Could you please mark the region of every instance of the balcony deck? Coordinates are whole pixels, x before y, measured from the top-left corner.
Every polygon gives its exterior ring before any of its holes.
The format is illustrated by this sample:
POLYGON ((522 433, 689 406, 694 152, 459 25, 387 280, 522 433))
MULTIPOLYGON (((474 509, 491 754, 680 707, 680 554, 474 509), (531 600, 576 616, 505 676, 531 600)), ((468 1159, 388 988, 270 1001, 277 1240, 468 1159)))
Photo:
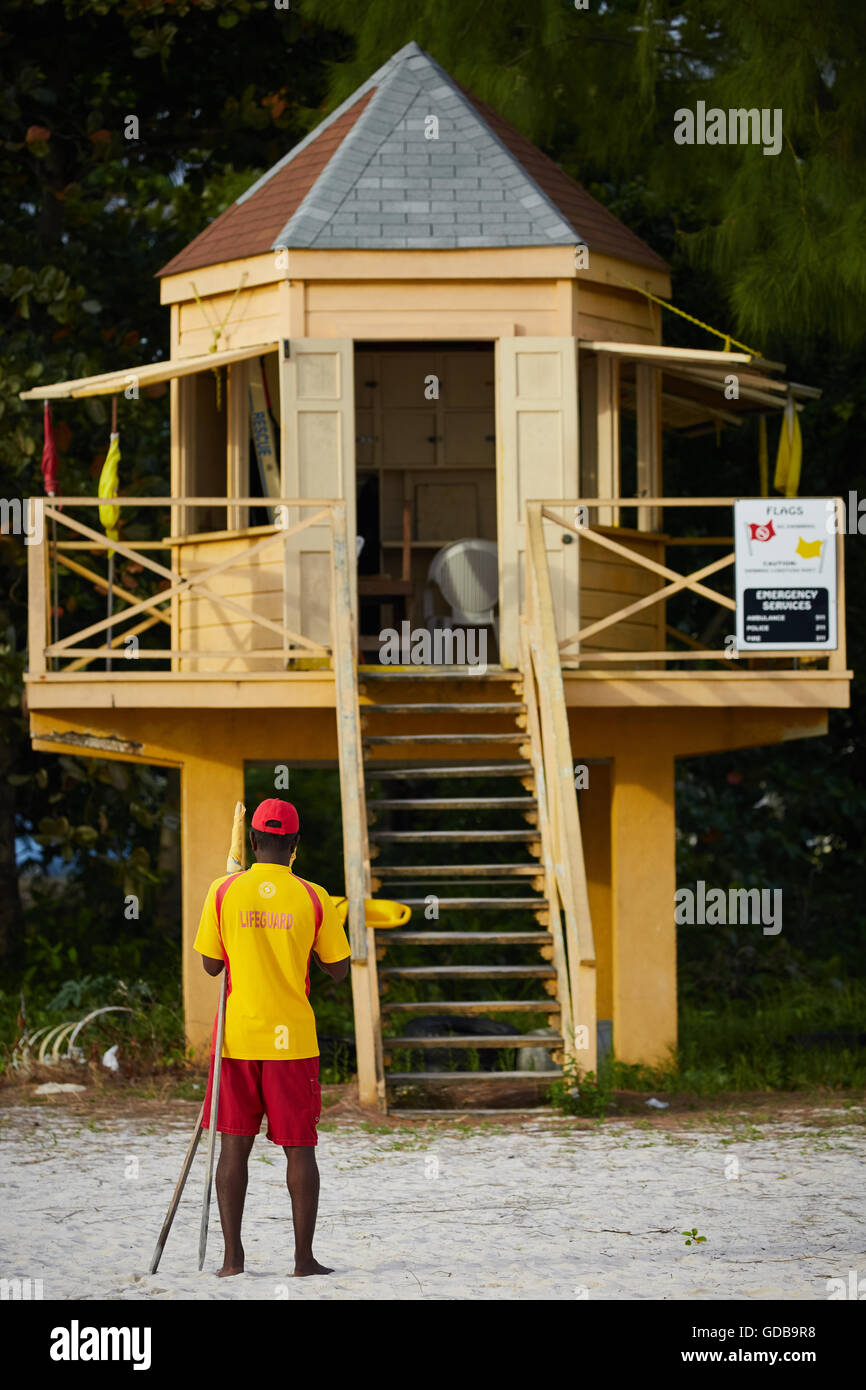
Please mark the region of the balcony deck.
MULTIPOLYGON (((86 672, 25 675, 27 707, 34 711, 66 710, 201 709, 307 709, 336 707, 335 680, 331 671, 225 674, 167 674, 139 671, 126 673, 86 672)), ((578 671, 563 669, 566 702, 569 707, 621 707, 634 708, 714 706, 718 707, 848 709, 851 671, 655 671, 578 671)), ((411 680, 436 680, 450 685, 461 673, 460 668, 431 672, 419 668, 411 671, 411 680)), ((406 680, 406 670, 359 666, 360 681, 371 673, 390 681, 406 680)), ((514 680, 520 673, 490 666, 484 675, 473 673, 474 681, 514 680)))
MULTIPOLYGON (((118 555, 137 570, 134 592, 92 568, 110 547, 104 536, 73 517, 75 507, 95 507, 99 499, 63 498, 64 511, 46 505, 46 519, 74 536, 72 543, 43 537, 29 552, 30 658, 25 683, 29 710, 84 715, 87 711, 336 709, 333 636, 328 621, 329 531, 346 504, 337 500, 281 499, 281 506, 305 518, 291 526, 258 527, 249 532, 114 544, 118 555), (69 571, 115 599, 113 614, 74 631, 50 633, 51 554, 58 554, 64 582, 69 571), (311 553, 320 582, 312 601, 299 576, 311 553), (302 553, 295 572, 288 559, 290 545, 319 547, 302 553), (134 633, 144 638, 129 661, 123 646, 134 633), (151 645, 166 627, 171 636, 162 648, 151 645), (154 561, 153 550, 169 555, 169 565, 154 561), (110 645, 82 646, 97 634, 110 645)), ((731 596, 702 582, 708 574, 731 573, 732 555, 709 562, 688 576, 666 567, 677 546, 727 546, 729 536, 677 537, 619 527, 572 525, 568 519, 584 502, 528 502, 529 531, 535 538, 526 551, 527 565, 543 571, 550 605, 555 613, 565 584, 578 585, 581 629, 572 635, 558 633, 566 705, 572 708, 693 708, 830 710, 848 708, 851 673, 845 665, 842 545, 838 536, 839 647, 834 652, 749 654, 731 661, 725 650, 711 650, 666 619, 670 595, 686 595, 731 612, 731 596), (555 578, 557 593, 549 589, 549 537, 564 527, 578 540, 555 578)), ((440 700, 459 677, 495 682, 520 678, 517 669, 360 666, 360 680, 428 680, 440 700)), ((617 499, 588 503, 637 507, 729 507, 733 499, 617 499)), ((117 499, 121 507, 197 508, 220 499, 149 499, 117 499)), ((229 499, 238 506, 256 499, 229 499)))

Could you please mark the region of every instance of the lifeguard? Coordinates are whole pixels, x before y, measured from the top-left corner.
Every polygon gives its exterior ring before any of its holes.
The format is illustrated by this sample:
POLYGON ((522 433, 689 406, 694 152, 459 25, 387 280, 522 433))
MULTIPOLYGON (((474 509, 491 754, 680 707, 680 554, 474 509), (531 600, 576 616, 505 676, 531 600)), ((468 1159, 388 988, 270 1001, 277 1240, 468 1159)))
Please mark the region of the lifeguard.
MULTIPOLYGON (((336 981, 348 973, 350 947, 328 891, 291 873, 299 839, 299 818, 294 805, 274 798, 261 803, 253 815, 250 843, 257 862, 249 869, 214 880, 207 893, 195 944, 209 975, 227 971, 227 1001, 217 1124, 222 1142, 215 1180, 225 1247, 221 1278, 245 1271, 241 1231, 249 1155, 265 1114, 268 1119, 267 1138, 285 1149, 295 1237, 295 1276, 332 1273, 313 1258, 312 1243, 318 1206, 319 1176, 315 1153, 321 1098, 315 1017, 309 999, 311 958, 336 981)), ((209 1129, 214 1056, 213 1045, 203 1124, 209 1129)))

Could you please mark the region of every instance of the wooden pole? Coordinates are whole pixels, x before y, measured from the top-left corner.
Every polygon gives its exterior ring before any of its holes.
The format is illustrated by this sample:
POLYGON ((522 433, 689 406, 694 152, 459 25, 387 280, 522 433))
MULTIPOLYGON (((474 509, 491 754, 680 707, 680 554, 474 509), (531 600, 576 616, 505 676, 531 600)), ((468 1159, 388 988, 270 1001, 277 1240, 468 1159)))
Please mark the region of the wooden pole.
POLYGON ((47 546, 43 535, 39 541, 28 546, 28 670, 31 676, 40 676, 46 673, 46 647, 48 636, 48 587, 47 546))
POLYGON ((215 1046, 208 1136, 206 1177, 202 1208, 199 1245, 198 1270, 202 1270, 206 1253, 210 1204, 211 1200, 218 1117, 222 1054, 224 1038, 227 991, 227 972, 224 964, 222 975, 215 1046))
POLYGON ((159 1235, 149 1269, 150 1274, 156 1273, 195 1156, 202 1133, 204 1108, 204 1102, 202 1102, 195 1129, 186 1152, 180 1175, 170 1202, 168 1210, 159 1235))

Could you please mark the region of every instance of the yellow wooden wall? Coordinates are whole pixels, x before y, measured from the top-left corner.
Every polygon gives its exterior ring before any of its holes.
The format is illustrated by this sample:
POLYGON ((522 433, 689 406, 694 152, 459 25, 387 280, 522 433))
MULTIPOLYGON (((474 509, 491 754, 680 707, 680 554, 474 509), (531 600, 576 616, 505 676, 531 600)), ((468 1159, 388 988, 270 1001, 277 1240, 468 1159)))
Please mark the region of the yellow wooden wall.
MULTIPOLYGON (((584 627, 663 587, 665 581, 644 567, 634 564, 583 538, 580 543, 580 626, 584 627)), ((664 632, 665 604, 659 601, 624 621, 611 626, 586 639, 581 645, 581 652, 632 651, 662 650, 667 646, 664 632)), ((596 528, 627 548, 663 565, 665 558, 665 546, 662 538, 641 536, 613 528, 596 528)), ((563 660, 573 659, 578 649, 570 647, 563 660)))
MULTIPOLYGON (((286 659, 282 653, 257 659, 247 655, 251 651, 284 647, 280 637, 268 629, 220 605, 211 598, 193 593, 179 597, 176 607, 176 626, 173 648, 192 652, 227 652, 225 659, 211 657, 180 659, 175 665, 177 670, 204 672, 261 672, 285 669, 286 659)), ((230 558, 236 563, 206 583, 215 594, 228 596, 259 616, 282 625, 284 617, 282 548, 279 541, 247 561, 246 556, 267 535, 279 535, 278 528, 261 527, 251 536, 200 539, 175 547, 179 577, 193 577, 230 558)))
POLYGON ((487 280, 453 280, 417 281, 366 280, 359 282, 318 280, 276 283, 245 289, 235 297, 233 290, 179 302, 173 355, 185 357, 208 352, 214 341, 213 326, 228 319, 218 341, 222 349, 272 342, 282 337, 349 337, 357 339, 420 339, 438 340, 528 336, 566 336, 568 332, 581 338, 650 343, 662 341, 653 306, 640 295, 616 292, 596 284, 550 278, 487 280))

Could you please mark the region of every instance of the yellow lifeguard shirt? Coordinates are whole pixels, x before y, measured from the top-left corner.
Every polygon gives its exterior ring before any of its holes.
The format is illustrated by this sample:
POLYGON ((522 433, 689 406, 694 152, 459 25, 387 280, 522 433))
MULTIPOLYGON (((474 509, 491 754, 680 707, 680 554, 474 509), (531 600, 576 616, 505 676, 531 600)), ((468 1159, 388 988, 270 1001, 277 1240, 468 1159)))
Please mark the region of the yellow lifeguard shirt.
POLYGON ((312 950, 322 962, 332 963, 350 956, 350 946, 327 891, 298 877, 286 866, 264 863, 213 881, 208 891, 193 948, 202 955, 227 961, 227 999, 223 1057, 254 1060, 287 1060, 319 1056, 314 1013, 309 1001, 309 964, 312 950))

